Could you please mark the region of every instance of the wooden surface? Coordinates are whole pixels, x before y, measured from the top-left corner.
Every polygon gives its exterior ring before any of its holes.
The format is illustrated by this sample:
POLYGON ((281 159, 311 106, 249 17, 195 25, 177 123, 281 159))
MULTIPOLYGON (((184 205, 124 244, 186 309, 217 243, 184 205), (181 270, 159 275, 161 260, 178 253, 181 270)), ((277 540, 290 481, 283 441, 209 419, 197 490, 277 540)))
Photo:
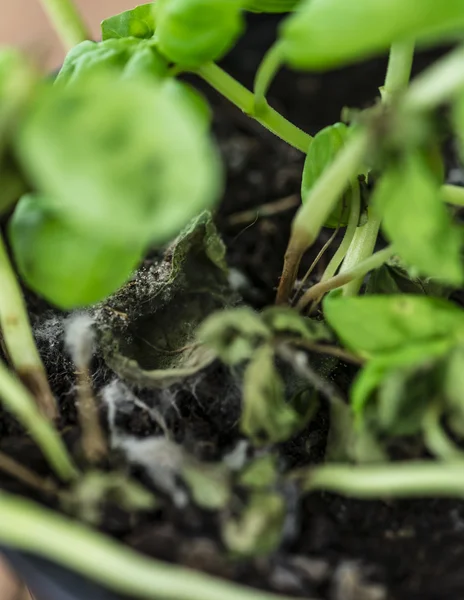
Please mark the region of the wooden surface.
MULTIPOLYGON (((51 28, 41 7, 40 0, 0 0, 0 46, 14 44, 33 54, 36 59, 47 68, 54 68, 60 64, 63 56, 63 52, 60 43, 51 28)), ((98 38, 100 21, 105 18, 148 1, 144 0, 75 0, 86 20, 94 36, 98 38)))

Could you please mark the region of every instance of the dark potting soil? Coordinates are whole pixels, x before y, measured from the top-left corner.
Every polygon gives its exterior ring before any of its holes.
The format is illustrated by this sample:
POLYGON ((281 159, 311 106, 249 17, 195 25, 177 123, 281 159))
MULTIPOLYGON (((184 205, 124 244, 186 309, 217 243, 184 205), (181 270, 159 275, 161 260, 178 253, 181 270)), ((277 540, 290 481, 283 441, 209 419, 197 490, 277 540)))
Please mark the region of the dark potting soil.
MULTIPOLYGON (((464 596, 464 502, 439 500, 413 501, 359 501, 328 494, 314 494, 301 499, 290 486, 285 492, 288 509, 288 526, 279 551, 270 557, 236 561, 228 558, 220 540, 218 514, 198 509, 192 502, 180 508, 166 496, 156 514, 132 516, 110 504, 104 510, 102 529, 136 549, 151 556, 278 593, 323 600, 461 600, 464 596)), ((228 261, 245 302, 258 309, 273 302, 293 215, 297 208, 303 157, 236 110, 210 90, 207 94, 214 107, 214 128, 227 170, 227 186, 216 220, 227 247, 228 261), (263 217, 263 206, 275 213, 263 217)), ((201 460, 217 460, 240 439, 237 423, 240 407, 240 390, 233 386, 227 368, 214 364, 208 368, 195 388, 162 391, 165 410, 163 415, 175 441, 201 460)), ((339 119, 342 106, 365 107, 373 100, 382 82, 386 63, 383 59, 323 75, 303 75, 282 71, 270 91, 270 104, 311 133, 339 119)), ((73 366, 63 350, 61 315, 30 294, 29 306, 53 390, 61 401, 64 438, 72 449, 77 448, 78 434, 74 407, 73 366)), ((249 87, 262 52, 272 42, 275 19, 256 20, 249 36, 223 66, 249 87)), ((324 450, 328 426, 327 413, 323 409, 308 429, 279 449, 286 468, 318 461, 324 450)), ((48 471, 36 447, 21 435, 20 429, 4 414, 0 423, 0 449, 41 474, 48 471)), ((159 427, 143 409, 135 409, 118 417, 120 426, 139 439, 161 433, 159 427)), ((109 382, 113 376, 101 361, 96 359, 93 370, 97 390, 109 382)), ((0 487, 35 498, 37 494, 1 474, 0 487)), ((354 368, 346 366, 335 380, 345 397, 354 368)), ((331 233, 325 230, 317 246, 304 261, 303 272, 331 233)), ((431 56, 423 55, 416 62, 416 70, 428 62, 431 56)), ((145 483, 151 485, 142 471, 133 472, 145 483)), ((150 392, 141 392, 141 398, 150 403, 150 392)), ((53 499, 41 497, 42 502, 54 506, 53 499)), ((317 267, 323 269, 326 258, 317 267)))

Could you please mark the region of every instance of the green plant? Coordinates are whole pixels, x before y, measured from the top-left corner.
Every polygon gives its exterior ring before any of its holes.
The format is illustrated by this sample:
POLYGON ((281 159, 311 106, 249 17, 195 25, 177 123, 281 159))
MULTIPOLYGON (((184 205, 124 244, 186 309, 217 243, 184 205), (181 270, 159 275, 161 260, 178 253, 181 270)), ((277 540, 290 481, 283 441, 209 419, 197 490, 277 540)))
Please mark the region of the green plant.
MULTIPOLYGON (((285 441, 302 429, 317 411, 319 395, 329 399, 331 421, 326 465, 291 475, 304 490, 324 489, 364 497, 386 495, 464 495, 459 475, 464 455, 460 445, 464 432, 464 311, 447 297, 464 283, 462 228, 455 209, 464 206, 464 189, 445 184, 438 123, 442 118, 464 157, 464 0, 357 0, 157 0, 103 21, 101 42, 92 42, 71 0, 41 0, 69 52, 55 81, 44 80, 21 54, 8 49, 0 51, 0 179, 0 208, 5 217, 13 210, 7 229, 15 265, 25 284, 59 308, 69 310, 102 302, 128 281, 148 250, 169 243, 195 217, 219 201, 223 184, 222 167, 209 130, 212 114, 203 96, 179 78, 186 73, 199 77, 257 122, 306 155, 302 178, 302 203, 294 219, 276 304, 292 304, 302 313, 314 313, 321 301, 325 325, 288 308, 274 307, 258 315, 244 308, 213 315, 199 330, 198 341, 231 367, 246 363, 241 431, 257 446, 285 441), (343 111, 346 118, 320 131, 313 138, 271 107, 265 96, 280 67, 324 71, 389 51, 389 64, 379 99, 363 112, 343 111), (245 12, 289 12, 256 74, 254 91, 248 90, 215 63, 232 48, 245 28, 245 12), (318 284, 294 291, 302 256, 316 241, 323 227, 345 231, 318 284), (387 461, 389 440, 408 435, 420 435, 429 452, 446 465, 429 462, 353 466, 354 462, 387 461), (326 379, 339 359, 360 366, 347 405, 326 379), (415 49, 445 42, 454 43, 453 49, 409 84, 415 49), (306 386, 287 397, 285 378, 276 367, 278 361, 289 364, 306 386), (330 355, 332 360, 313 370, 306 353, 330 355), (445 116, 437 113, 444 104, 450 109, 445 116)), ((2 541, 35 550, 50 531, 58 532, 47 554, 56 559, 65 550, 64 562, 127 592, 127 583, 113 574, 123 562, 140 581, 130 591, 144 597, 233 597, 236 589, 189 575, 183 584, 173 584, 171 568, 154 567, 74 526, 1 495, 2 541), (16 535, 17 520, 28 517, 32 532, 26 541, 16 535)), ((29 325, 26 307, 4 243, 0 238, 0 323, 7 357, 27 389, 0 364, 0 396, 38 443, 57 475, 65 482, 81 478, 51 423, 58 413, 29 325)), ((257 524, 255 504, 261 504, 260 490, 235 524, 225 526, 231 550, 245 554, 255 548, 268 553, 275 545, 282 522, 283 501, 277 493, 257 524), (267 529, 267 516, 279 526, 264 541, 252 536, 244 545, 243 530, 267 529)), ((81 392, 90 395, 86 373, 80 373, 81 392)), ((207 474, 191 472, 190 480, 203 481, 207 474)), ((249 598, 268 598, 267 594, 250 594, 249 598)))

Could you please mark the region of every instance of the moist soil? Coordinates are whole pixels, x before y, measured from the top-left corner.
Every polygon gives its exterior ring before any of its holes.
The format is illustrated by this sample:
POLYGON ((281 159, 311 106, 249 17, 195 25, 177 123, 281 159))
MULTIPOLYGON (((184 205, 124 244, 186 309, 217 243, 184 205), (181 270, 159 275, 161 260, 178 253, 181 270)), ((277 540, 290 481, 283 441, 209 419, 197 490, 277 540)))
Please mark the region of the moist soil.
MULTIPOLYGON (((266 558, 232 560, 220 542, 219 515, 199 509, 192 502, 180 509, 166 496, 156 514, 133 516, 110 504, 105 508, 100 529, 147 555, 274 592, 320 600, 461 600, 464 596, 464 502, 439 500, 389 501, 360 501, 323 493, 300 498, 292 488, 287 489, 288 525, 279 550, 266 558)), ((213 92, 204 90, 214 108, 214 129, 227 171, 225 195, 215 219, 227 247, 227 260, 246 303, 258 309, 273 303, 293 215, 297 208, 303 156, 254 123, 213 92)), ((218 460, 240 440, 237 424, 241 401, 226 368, 215 363, 206 370, 195 388, 162 391, 165 420, 176 442, 200 460, 218 460)), ((370 104, 382 82, 387 61, 381 59, 324 75, 281 72, 270 91, 270 104, 311 133, 339 119, 342 106, 362 108, 370 104)), ((63 436, 72 450, 77 448, 78 436, 74 406, 73 367, 63 350, 61 313, 27 292, 31 316, 55 394, 61 399, 63 436)), ((255 18, 249 33, 223 66, 249 87, 262 52, 271 44, 276 19, 255 18)), ((307 430, 278 449, 286 469, 318 462, 323 455, 328 427, 327 413, 323 409, 307 430)), ((0 449, 40 473, 48 473, 40 454, 7 415, 2 415, 0 449)), ((159 427, 145 411, 136 409, 117 418, 129 434, 142 438, 161 433, 159 427)), ((31 491, 5 475, 0 476, 0 487, 35 498, 53 507, 53 500, 31 491)), ((113 376, 98 358, 93 367, 95 389, 101 389, 113 376)), ((341 369, 335 381, 344 397, 355 369, 347 366, 341 369)), ((160 393, 139 390, 139 395, 148 403, 160 402, 160 393)), ((302 267, 308 266, 331 232, 323 232, 318 245, 302 267)), ((416 60, 415 69, 419 70, 433 57, 424 53, 416 60)), ((134 475, 151 487, 143 471, 134 469, 134 475)), ((323 269, 326 259, 322 259, 318 268, 323 269)))

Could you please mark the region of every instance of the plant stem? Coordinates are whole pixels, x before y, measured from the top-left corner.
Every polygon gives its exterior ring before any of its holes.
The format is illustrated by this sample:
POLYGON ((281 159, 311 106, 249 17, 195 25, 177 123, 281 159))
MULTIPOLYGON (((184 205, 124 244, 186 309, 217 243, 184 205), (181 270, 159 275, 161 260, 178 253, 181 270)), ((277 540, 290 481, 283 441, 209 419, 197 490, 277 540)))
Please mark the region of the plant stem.
POLYGON ((50 422, 42 415, 34 401, 26 389, 9 371, 0 361, 0 397, 7 409, 16 417, 39 447, 55 472, 62 480, 67 481, 75 477, 77 472, 59 435, 50 422))
POLYGON ((405 95, 402 104, 402 108, 408 111, 420 111, 431 110, 437 106, 451 99, 464 90, 464 70, 462 66, 464 62, 464 45, 461 45, 434 64, 414 79, 405 95))
POLYGON ((38 405, 43 414, 50 419, 56 419, 58 412, 57 405, 49 386, 45 369, 35 344, 23 296, 10 261, 3 239, 0 233, 0 289, 2 290, 0 302, 0 324, 4 342, 8 356, 17 373, 20 378, 36 399, 38 405))
POLYGON ((52 23, 66 50, 69 50, 81 42, 90 39, 85 24, 72 0, 40 0, 41 5, 52 23))
POLYGON ((400 93, 404 91, 409 83, 414 55, 414 41, 405 41, 396 43, 391 46, 385 83, 381 91, 382 99, 384 103, 389 103, 400 93))
MULTIPOLYGON (((340 274, 351 271, 356 265, 361 263, 371 256, 374 250, 377 239, 380 226, 380 219, 370 211, 368 211, 368 219, 365 224, 357 228, 346 256, 340 270, 340 274)), ((343 295, 348 296, 357 295, 361 286, 363 281, 363 277, 352 281, 343 287, 343 295)))
POLYGON ((464 463, 464 451, 452 442, 443 429, 440 422, 441 410, 439 403, 435 402, 427 409, 422 422, 422 427, 425 443, 430 452, 434 454, 436 457, 446 461, 459 460, 464 463))
POLYGON ((71 520, 27 500, 2 492, 0 496, 0 542, 13 548, 42 556, 98 582, 110 590, 133 597, 155 600, 162 598, 166 600, 241 600, 290 600, 290 598, 252 589, 179 566, 160 562, 146 557, 115 541, 94 531, 79 523, 71 520))
POLYGON ((464 497, 464 479, 462 475, 464 466, 463 462, 438 463, 434 461, 410 461, 405 463, 379 464, 368 466, 355 466, 335 464, 330 464, 314 468, 304 477, 304 489, 308 491, 323 490, 364 499, 396 497, 394 498, 435 496, 446 497, 464 497))
POLYGON ((368 132, 361 130, 352 136, 349 142, 339 152, 332 163, 324 171, 311 190, 308 197, 298 210, 292 224, 292 230, 284 261, 284 265, 276 300, 277 304, 286 304, 291 294, 298 271, 299 264, 304 253, 316 240, 324 224, 349 183, 356 174, 367 150, 370 141, 368 132))
POLYGON ((246 114, 257 121, 277 136, 302 152, 306 154, 312 140, 311 136, 300 129, 286 119, 276 111, 267 105, 260 110, 259 114, 255 114, 255 98, 252 92, 247 89, 222 69, 214 63, 207 63, 194 72, 246 114))
POLYGON ((321 282, 326 281, 334 276, 339 267, 346 255, 358 227, 360 214, 360 193, 359 182, 355 181, 352 185, 351 199, 350 214, 344 236, 338 248, 326 268, 321 278, 321 282))
POLYGON ((464 207, 464 187, 453 185, 447 184, 440 187, 440 193, 442 200, 446 203, 456 206, 460 207, 464 207))
POLYGON ((297 309, 301 311, 305 309, 311 302, 318 299, 331 290, 339 288, 366 275, 370 271, 382 265, 393 255, 394 251, 393 245, 388 247, 370 256, 354 266, 349 270, 339 274, 328 280, 317 284, 313 286, 302 296, 297 305, 297 309))
POLYGON ((259 114, 266 109, 267 104, 266 99, 266 95, 270 85, 276 74, 281 66, 283 61, 283 57, 281 49, 281 46, 278 42, 273 44, 269 50, 265 55, 258 69, 254 82, 255 110, 256 114, 259 114))

